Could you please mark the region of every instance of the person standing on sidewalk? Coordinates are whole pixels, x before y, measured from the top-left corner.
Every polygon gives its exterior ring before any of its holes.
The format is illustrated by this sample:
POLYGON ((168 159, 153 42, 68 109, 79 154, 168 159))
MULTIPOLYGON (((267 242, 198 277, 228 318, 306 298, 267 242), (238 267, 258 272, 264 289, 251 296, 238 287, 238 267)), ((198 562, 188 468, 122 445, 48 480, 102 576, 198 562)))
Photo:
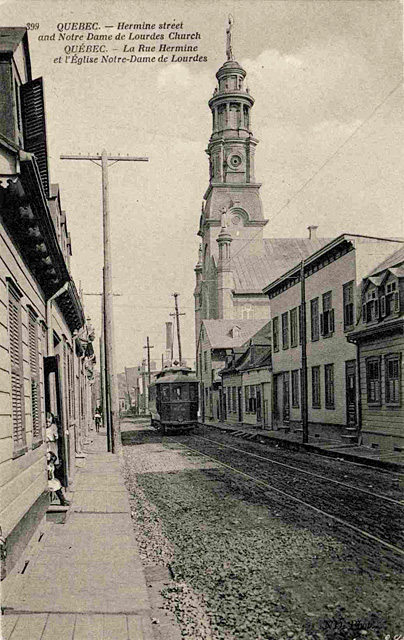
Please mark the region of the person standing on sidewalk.
POLYGON ((99 431, 101 424, 101 415, 98 409, 97 408, 94 417, 96 432, 99 433, 99 431))

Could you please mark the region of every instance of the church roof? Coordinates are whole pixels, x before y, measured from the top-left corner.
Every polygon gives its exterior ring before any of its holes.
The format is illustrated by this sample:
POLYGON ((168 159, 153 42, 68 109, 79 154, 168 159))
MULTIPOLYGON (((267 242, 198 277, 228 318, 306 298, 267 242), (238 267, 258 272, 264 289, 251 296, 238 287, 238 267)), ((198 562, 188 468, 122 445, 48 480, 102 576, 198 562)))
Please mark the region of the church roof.
POLYGON ((234 348, 239 347, 249 340, 253 336, 263 327, 268 323, 268 319, 214 319, 206 320, 203 321, 211 347, 212 348, 234 348), (232 331, 236 326, 240 330, 236 332, 232 331), (238 336, 233 337, 234 333, 238 336))
POLYGON ((317 251, 330 242, 330 238, 318 238, 314 239, 304 238, 264 238, 264 239, 251 242, 243 249, 237 249, 237 240, 233 241, 232 250, 233 254, 232 263, 236 291, 260 291, 271 282, 275 280, 294 266, 302 259, 306 258, 317 251))

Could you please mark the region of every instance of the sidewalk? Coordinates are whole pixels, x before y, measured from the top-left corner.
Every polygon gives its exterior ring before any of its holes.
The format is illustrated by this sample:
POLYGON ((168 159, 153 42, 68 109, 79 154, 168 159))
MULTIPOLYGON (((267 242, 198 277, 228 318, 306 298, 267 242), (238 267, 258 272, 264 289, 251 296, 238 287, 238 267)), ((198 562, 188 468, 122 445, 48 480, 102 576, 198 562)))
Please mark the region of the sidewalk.
POLYGON ((6 577, 3 604, 5 614, 1 618, 1 640, 49 640, 55 638, 59 640, 153 640, 160 637, 151 621, 152 613, 144 574, 131 522, 129 499, 120 470, 120 461, 118 456, 106 452, 106 437, 92 432, 93 443, 85 448, 86 459, 77 473, 71 505, 65 525, 47 523, 45 533, 24 572, 6 577))
POLYGON ((328 436, 322 437, 309 436, 308 444, 302 444, 302 431, 286 433, 282 431, 262 430, 250 425, 212 422, 206 422, 199 425, 230 432, 235 436, 285 448, 307 451, 331 457, 344 459, 349 461, 398 472, 404 472, 404 452, 396 451, 385 451, 354 444, 343 444, 340 439, 334 439, 328 436))

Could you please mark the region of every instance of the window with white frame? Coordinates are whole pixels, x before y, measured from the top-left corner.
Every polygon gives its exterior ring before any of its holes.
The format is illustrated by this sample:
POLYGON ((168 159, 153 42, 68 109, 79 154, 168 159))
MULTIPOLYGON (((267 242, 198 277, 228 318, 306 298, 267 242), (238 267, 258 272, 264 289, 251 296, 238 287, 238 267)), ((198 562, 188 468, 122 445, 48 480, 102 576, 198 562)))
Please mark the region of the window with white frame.
POLYGON ((365 296, 365 300, 362 306, 362 316, 363 322, 367 323, 372 322, 378 320, 379 316, 379 301, 378 292, 376 287, 372 287, 366 291, 365 296))
POLYGON ((311 341, 318 341, 320 336, 319 323, 319 299, 315 298, 310 301, 311 317, 311 341))
POLYGON ((381 364, 380 357, 371 357, 366 360, 366 374, 367 396, 367 403, 373 405, 381 405, 381 364))
POLYGON ((250 389, 249 406, 249 412, 252 413, 256 413, 256 388, 254 385, 250 385, 250 389))
POLYGON ((299 407, 300 394, 299 391, 299 370, 292 370, 291 375, 292 373, 291 383, 292 381, 292 407, 297 408, 299 407))
POLYGON ((313 366, 312 369, 312 408, 321 408, 321 404, 320 373, 320 366, 313 366))
POLYGON ((323 307, 323 311, 320 317, 321 333, 324 337, 330 336, 334 331, 334 310, 332 307, 332 292, 330 291, 323 294, 322 299, 323 307))
POLYGON ((343 315, 344 323, 344 330, 348 330, 352 328, 354 324, 354 285, 353 281, 343 284, 343 301, 344 311, 343 315))
POLYGON ((293 308, 290 312, 290 339, 291 347, 296 347, 298 344, 298 310, 297 308, 293 308))
POLYGON ((385 301, 382 307, 383 296, 381 299, 381 307, 382 305, 381 314, 383 316, 389 316, 395 314, 399 312, 399 300, 398 281, 392 281, 385 285, 385 301))
POLYGON ((289 348, 289 323, 288 312, 286 312, 282 314, 282 346, 283 350, 285 350, 289 348))
POLYGON ((272 321, 273 339, 273 346, 274 352, 278 352, 279 350, 279 317, 274 317, 272 321))
POLYGON ((250 387, 251 386, 247 385, 244 388, 244 402, 245 412, 248 413, 249 413, 249 407, 250 391, 250 387))
POLYGON ((324 377, 325 389, 325 404, 326 408, 331 409, 335 409, 334 386, 334 364, 325 364, 324 367, 324 373, 325 379, 324 377))
POLYGON ((400 354, 389 354, 385 356, 385 384, 386 404, 399 406, 400 404, 400 354))

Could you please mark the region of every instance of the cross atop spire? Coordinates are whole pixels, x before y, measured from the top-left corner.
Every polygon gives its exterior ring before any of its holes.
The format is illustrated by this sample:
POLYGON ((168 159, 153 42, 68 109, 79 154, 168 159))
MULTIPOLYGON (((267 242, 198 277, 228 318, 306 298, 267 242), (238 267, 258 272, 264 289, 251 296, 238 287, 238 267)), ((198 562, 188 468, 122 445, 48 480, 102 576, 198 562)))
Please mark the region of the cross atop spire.
POLYGON ((226 30, 226 52, 227 60, 229 61, 233 61, 234 57, 232 47, 232 25, 234 24, 234 20, 231 14, 229 14, 228 21, 228 27, 226 30))

